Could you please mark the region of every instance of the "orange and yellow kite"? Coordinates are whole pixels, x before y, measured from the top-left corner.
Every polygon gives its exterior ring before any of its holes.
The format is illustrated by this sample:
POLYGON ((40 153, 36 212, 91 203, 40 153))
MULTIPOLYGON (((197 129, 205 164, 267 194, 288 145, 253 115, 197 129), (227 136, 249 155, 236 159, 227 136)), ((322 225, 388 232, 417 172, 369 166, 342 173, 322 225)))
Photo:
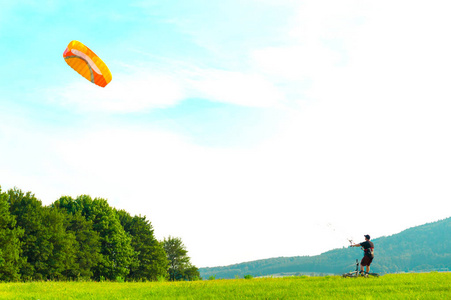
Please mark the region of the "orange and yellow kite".
POLYGON ((112 80, 112 76, 110 71, 104 62, 91 50, 86 46, 80 42, 75 40, 71 41, 64 52, 63 56, 67 64, 71 67, 86 79, 99 86, 104 87, 112 80))

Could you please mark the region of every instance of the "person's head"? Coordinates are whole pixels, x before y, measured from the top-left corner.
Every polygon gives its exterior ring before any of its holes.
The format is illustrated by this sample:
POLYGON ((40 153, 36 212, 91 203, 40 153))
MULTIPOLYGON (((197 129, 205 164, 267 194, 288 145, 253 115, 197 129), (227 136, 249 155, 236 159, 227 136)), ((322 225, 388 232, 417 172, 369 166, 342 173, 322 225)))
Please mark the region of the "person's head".
POLYGON ((365 239, 369 241, 370 239, 370 235, 364 235, 365 239))

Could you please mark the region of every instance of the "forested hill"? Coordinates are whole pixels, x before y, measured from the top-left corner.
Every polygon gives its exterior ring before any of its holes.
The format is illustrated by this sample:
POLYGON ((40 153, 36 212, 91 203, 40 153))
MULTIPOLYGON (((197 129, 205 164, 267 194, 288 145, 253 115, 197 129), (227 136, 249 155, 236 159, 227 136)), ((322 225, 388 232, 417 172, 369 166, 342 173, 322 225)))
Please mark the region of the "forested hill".
MULTIPOLYGON (((451 217, 446 219, 411 228, 394 235, 374 239, 375 249, 375 258, 372 265, 372 272, 384 273, 434 271, 451 271, 451 217)), ((363 252, 358 248, 343 248, 329 251, 317 256, 287 257, 272 258, 221 267, 203 268, 199 269, 201 275, 205 280, 211 277, 220 278, 233 278, 248 275, 257 276, 307 274, 341 274, 355 269, 355 262, 358 257, 360 261, 363 252)))

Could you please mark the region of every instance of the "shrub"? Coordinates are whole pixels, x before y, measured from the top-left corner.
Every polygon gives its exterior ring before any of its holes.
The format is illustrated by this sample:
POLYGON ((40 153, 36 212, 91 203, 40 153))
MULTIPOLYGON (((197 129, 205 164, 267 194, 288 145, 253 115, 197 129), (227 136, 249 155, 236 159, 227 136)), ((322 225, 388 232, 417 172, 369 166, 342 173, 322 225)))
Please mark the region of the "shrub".
POLYGON ((116 278, 116 282, 123 283, 125 281, 123 277, 121 276, 117 276, 116 278))

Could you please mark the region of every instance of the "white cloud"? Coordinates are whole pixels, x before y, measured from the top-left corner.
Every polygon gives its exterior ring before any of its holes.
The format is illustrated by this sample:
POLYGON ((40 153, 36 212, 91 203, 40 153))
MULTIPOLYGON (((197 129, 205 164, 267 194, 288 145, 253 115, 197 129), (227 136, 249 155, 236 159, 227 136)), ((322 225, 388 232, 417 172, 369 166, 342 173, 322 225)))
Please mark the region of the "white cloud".
POLYGON ((149 72, 141 72, 139 71, 132 74, 127 74, 115 73, 112 81, 104 89, 88 82, 82 78, 74 78, 72 82, 66 86, 53 89, 48 92, 48 97, 56 104, 80 111, 101 111, 117 113, 122 113, 135 112, 145 110, 152 108, 172 106, 183 98, 183 88, 174 81, 174 79, 164 74, 156 74, 149 72))
POLYGON ((129 69, 127 74, 119 73, 113 76, 112 82, 104 88, 100 88, 80 78, 75 78, 73 82, 65 86, 53 89, 47 91, 48 98, 55 104, 64 106, 79 111, 93 111, 117 113, 123 113, 145 111, 154 108, 161 108, 173 106, 184 99, 193 98, 201 98, 213 101, 233 104, 241 106, 258 107, 269 107, 274 106, 284 98, 284 94, 268 79, 256 73, 223 70, 207 68, 202 69, 193 65, 173 63, 172 66, 168 66, 168 69, 177 68, 175 72, 153 70, 152 66, 129 69))
POLYGON ((327 72, 337 64, 340 59, 339 54, 332 51, 320 45, 316 44, 315 45, 301 46, 272 47, 259 49, 255 50, 251 55, 255 68, 259 70, 264 74, 269 77, 279 81, 284 81, 288 80, 301 82, 305 80, 311 80, 312 78, 320 80, 322 76, 327 76, 327 72))
POLYGON ((258 107, 271 107, 275 105, 284 98, 283 93, 279 90, 266 77, 256 74, 251 74, 233 71, 211 70, 204 70, 200 72, 201 79, 197 80, 192 80, 193 95, 203 98, 215 101, 234 104, 243 106, 258 107))

